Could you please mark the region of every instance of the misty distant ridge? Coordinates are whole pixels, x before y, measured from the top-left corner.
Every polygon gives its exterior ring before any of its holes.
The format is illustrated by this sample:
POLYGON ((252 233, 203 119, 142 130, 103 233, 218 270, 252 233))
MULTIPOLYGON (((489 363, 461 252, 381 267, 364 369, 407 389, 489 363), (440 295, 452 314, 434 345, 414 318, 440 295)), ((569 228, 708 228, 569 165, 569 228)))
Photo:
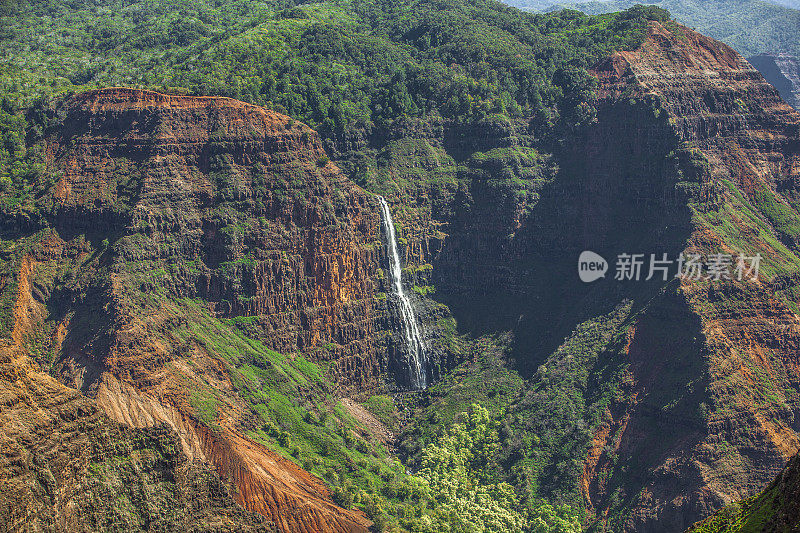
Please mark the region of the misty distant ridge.
POLYGON ((800 0, 777 0, 772 3, 774 3, 787 6, 796 9, 800 9, 800 0))

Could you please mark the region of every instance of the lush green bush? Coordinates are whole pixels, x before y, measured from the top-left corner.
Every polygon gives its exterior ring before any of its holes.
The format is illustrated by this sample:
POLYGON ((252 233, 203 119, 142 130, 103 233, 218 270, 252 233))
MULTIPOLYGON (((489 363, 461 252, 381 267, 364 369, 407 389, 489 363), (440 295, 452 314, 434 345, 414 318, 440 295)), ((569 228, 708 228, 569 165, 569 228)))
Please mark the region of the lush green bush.
POLYGON ((426 447, 422 454, 421 468, 417 475, 423 482, 435 505, 431 513, 423 516, 412 525, 412 530, 426 532, 468 531, 477 533, 506 531, 511 532, 534 531, 580 532, 581 524, 577 513, 565 507, 555 508, 546 504, 535 505, 529 514, 521 504, 520 498, 510 484, 496 481, 488 465, 496 463, 500 447, 498 418, 483 407, 475 403, 468 413, 462 413, 460 421, 453 424, 442 438, 426 447))

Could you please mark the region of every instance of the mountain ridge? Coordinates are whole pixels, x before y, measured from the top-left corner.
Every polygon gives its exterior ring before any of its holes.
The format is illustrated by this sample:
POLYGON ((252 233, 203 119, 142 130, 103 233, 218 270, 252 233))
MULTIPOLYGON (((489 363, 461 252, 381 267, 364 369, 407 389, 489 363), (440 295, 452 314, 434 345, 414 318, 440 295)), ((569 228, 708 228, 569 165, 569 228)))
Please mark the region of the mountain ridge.
MULTIPOLYGON (((697 2, 686 0, 661 0, 647 2, 647 5, 657 6, 669 11, 676 20, 700 32, 727 43, 747 58, 762 53, 789 53, 796 57, 800 55, 800 42, 797 38, 797 29, 800 24, 800 10, 776 3, 757 0, 738 0, 731 2, 713 0, 697 2)), ((563 8, 575 9, 591 14, 614 12, 635 5, 635 1, 609 1, 557 3, 539 2, 532 4, 531 9, 548 10, 563 8)), ((524 2, 508 2, 517 7, 526 8, 524 2)))
MULTIPOLYGON (((800 343, 797 166, 800 116, 731 48, 668 20, 661 10, 644 8, 598 18, 566 13, 513 20, 511 8, 455 2, 446 13, 457 22, 464 9, 503 35, 541 72, 539 85, 512 68, 499 86, 451 96, 431 95, 420 72, 392 75, 394 93, 369 97, 405 110, 395 118, 381 111, 345 136, 336 126, 337 107, 318 117, 322 135, 296 119, 322 105, 322 90, 292 117, 233 100, 162 94, 136 89, 102 89, 28 107, 24 151, 12 149, 0 205, 0 331, 49 372, 97 402, 112 418, 139 429, 167 423, 186 457, 212 465, 240 504, 284 529, 362 531, 369 527, 438 532, 477 520, 489 528, 519 530, 541 522, 550 527, 651 531, 678 530, 767 483, 797 450, 798 379, 793 357, 800 343), (589 248, 609 259, 623 252, 763 254, 762 279, 616 281, 610 276, 589 286, 574 276, 575 258, 589 248), (408 391, 406 354, 387 274, 386 242, 375 193, 385 196, 395 227, 401 274, 430 356, 433 386, 421 393, 408 391), (402 428, 396 454, 355 420, 341 398, 362 403, 386 426, 402 428), (578 51, 554 45, 586 33, 578 51)), ((442 56, 478 78, 489 67, 476 40, 464 46, 452 26, 434 25, 424 3, 418 18, 375 23, 418 59, 442 56)), ((309 43, 340 42, 323 24, 304 33, 309 43)), ((291 9, 268 24, 305 25, 291 9)), ((380 9, 359 4, 371 16, 384 16, 380 9)))

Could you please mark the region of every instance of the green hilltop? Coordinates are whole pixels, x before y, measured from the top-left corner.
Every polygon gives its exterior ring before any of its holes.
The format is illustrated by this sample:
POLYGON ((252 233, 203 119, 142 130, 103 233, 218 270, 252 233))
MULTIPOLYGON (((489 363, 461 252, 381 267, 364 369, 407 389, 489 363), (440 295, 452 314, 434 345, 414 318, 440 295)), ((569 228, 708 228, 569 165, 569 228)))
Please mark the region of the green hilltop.
POLYGON ((668 10, 676 20, 702 33, 727 43, 746 57, 764 53, 786 52, 796 56, 800 54, 800 13, 797 9, 800 5, 795 2, 791 7, 761 0, 647 0, 618 0, 579 2, 550 2, 546 0, 508 0, 508 4, 524 9, 547 11, 559 8, 576 9, 589 14, 597 14, 624 10, 634 5, 643 3, 668 10))

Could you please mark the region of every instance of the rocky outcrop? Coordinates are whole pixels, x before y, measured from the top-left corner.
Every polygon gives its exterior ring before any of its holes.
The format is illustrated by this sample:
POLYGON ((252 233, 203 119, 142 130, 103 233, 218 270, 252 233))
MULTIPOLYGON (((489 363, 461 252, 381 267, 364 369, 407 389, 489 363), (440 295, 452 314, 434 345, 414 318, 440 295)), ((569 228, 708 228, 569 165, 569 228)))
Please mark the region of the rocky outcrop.
MULTIPOLYGON (((119 88, 95 91, 70 98, 52 110, 52 127, 46 133, 48 168, 57 179, 38 196, 36 217, 5 215, 2 230, 15 244, 5 252, 3 266, 10 278, 2 290, 17 288, 22 296, 13 310, 16 325, 9 338, 70 386, 94 399, 86 400, 74 391, 69 394, 98 413, 97 405, 112 419, 141 431, 165 425, 178 434, 179 453, 196 464, 209 464, 226 483, 232 483, 235 500, 248 511, 259 513, 281 531, 362 533, 371 524, 362 513, 336 506, 324 482, 247 436, 264 424, 243 396, 241 365, 256 365, 285 382, 284 353, 325 364, 329 380, 342 388, 366 390, 380 386, 388 364, 377 346, 375 328, 383 311, 376 307, 375 278, 380 262, 379 217, 374 199, 346 179, 328 159, 314 130, 276 113, 226 98, 192 98, 119 88)), ((300 373, 291 386, 301 387, 305 380, 300 373)))
POLYGON ((16 280, 1 277, 3 286, 16 285, 12 335, 0 341, 0 439, 3 448, 0 454, 0 531, 98 531, 103 530, 162 531, 276 532, 275 525, 258 515, 244 510, 234 502, 227 485, 207 466, 189 460, 182 450, 177 435, 163 424, 145 429, 130 429, 111 421, 93 401, 41 371, 24 346, 26 338, 38 328, 32 274, 36 266, 29 256, 24 256, 16 280))
POLYGON ((778 90, 783 100, 796 109, 800 110, 800 62, 796 57, 786 54, 761 54, 749 58, 748 61, 759 70, 766 80, 778 90))
MULTIPOLYGON (((758 282, 683 280, 678 303, 656 305, 631 324, 623 351, 629 363, 628 400, 614 404, 594 433, 594 441, 584 462, 586 500, 603 515, 613 499, 611 486, 627 485, 629 517, 616 527, 639 531, 679 530, 714 508, 752 493, 774 476, 800 445, 797 435, 798 387, 797 348, 800 344, 800 324, 794 297, 775 292, 780 276, 764 271, 758 282), (676 397, 677 382, 663 389, 666 374, 672 379, 695 380, 692 387, 676 397), (615 462, 637 462, 638 481, 631 480, 615 462), (672 395, 672 402, 689 401, 683 414, 665 406, 672 395), (652 423, 660 425, 659 435, 672 435, 654 441, 652 423), (688 317, 683 326, 669 326, 682 314, 688 317), (694 331, 688 339, 680 339, 686 331, 694 331)), ((755 69, 729 47, 680 26, 669 28, 653 23, 648 39, 637 51, 616 53, 596 68, 599 84, 599 110, 634 98, 653 102, 655 112, 665 112, 678 145, 690 149, 682 172, 693 171, 697 174, 691 230, 686 236, 686 253, 761 253, 778 272, 793 271, 796 234, 780 222, 775 210, 795 218, 794 204, 800 172, 800 115, 785 104, 755 69)))
MULTIPOLYGON (((378 220, 371 197, 348 182, 327 159, 315 131, 259 107, 224 98, 189 98, 125 89, 108 89, 78 96, 64 105, 64 125, 49 147, 54 164, 64 172, 52 193, 59 231, 90 229, 102 221, 121 233, 137 232, 136 237, 122 237, 119 260, 128 263, 192 263, 192 269, 162 280, 176 296, 204 298, 218 317, 257 317, 255 326, 269 346, 278 351, 304 350, 324 342, 335 345, 328 353, 341 382, 364 387, 375 380, 378 368, 372 336, 372 278, 378 263, 374 243, 378 237, 378 220)), ((153 285, 120 277, 113 286, 119 313, 125 313, 126 291, 147 291, 153 285)))
POLYGON ((795 531, 800 520, 800 456, 794 456, 773 482, 768 485, 763 492, 744 501, 733 503, 706 519, 693 525, 688 529, 688 533, 706 533, 752 531, 767 531, 786 532, 795 531))

